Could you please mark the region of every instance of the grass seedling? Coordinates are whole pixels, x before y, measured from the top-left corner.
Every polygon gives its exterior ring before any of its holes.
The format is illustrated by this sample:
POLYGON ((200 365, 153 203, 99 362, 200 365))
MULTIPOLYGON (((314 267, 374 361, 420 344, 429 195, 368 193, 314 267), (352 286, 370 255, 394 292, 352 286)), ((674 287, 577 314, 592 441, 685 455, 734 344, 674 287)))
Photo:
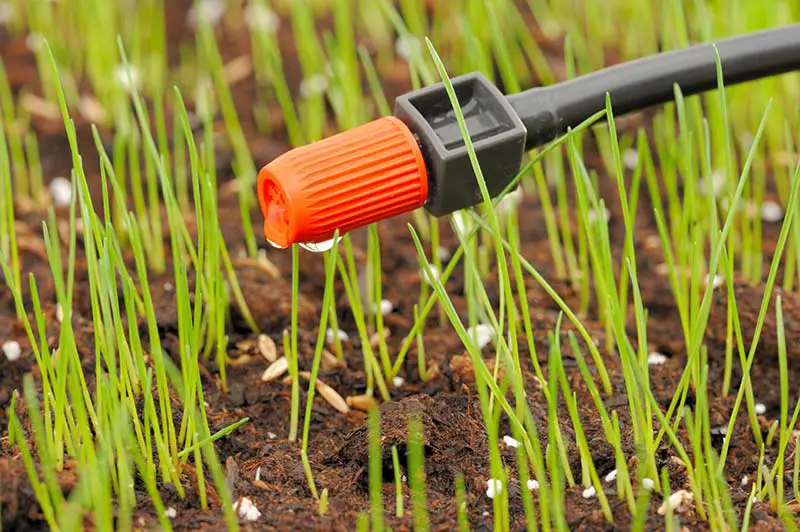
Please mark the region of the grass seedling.
POLYGON ((6 126, 0 122, 0 192, 0 230, 0 256, 10 265, 10 271, 5 274, 10 275, 16 286, 20 286, 21 275, 20 270, 20 263, 15 224, 14 195, 12 189, 12 180, 8 146, 6 140, 6 126))
MULTIPOLYGON (((284 351, 289 363, 289 372, 292 379, 289 441, 296 441, 299 418, 299 405, 300 399, 299 395, 298 356, 298 312, 299 306, 298 302, 299 294, 299 245, 293 245, 291 250, 292 256, 292 286, 291 290, 292 298, 291 325, 291 331, 290 336, 284 333, 284 351)), ((324 325, 321 325, 320 330, 324 330, 324 325)))
MULTIPOLYGON (((581 458, 582 474, 581 482, 585 488, 594 487, 605 518, 610 523, 614 522, 612 513, 599 476, 595 467, 579 415, 577 397, 576 393, 571 390, 566 378, 562 362, 562 357, 560 343, 560 338, 556 335, 550 359, 549 374, 552 381, 557 380, 560 384, 573 426, 575 433, 575 438, 581 458)), ((564 462, 564 467, 569 469, 569 462, 564 462)), ((556 400, 555 396, 551 396, 551 402, 556 400)), ((558 325, 556 331, 561 332, 558 325)))
POLYGON ((794 175, 794 179, 790 196, 790 201, 778 239, 765 286, 765 290, 747 358, 743 367, 742 383, 737 394, 735 403, 728 426, 728 432, 725 437, 721 453, 720 467, 724 465, 730 443, 732 429, 744 394, 749 388, 749 373, 755 356, 758 343, 770 301, 772 292, 776 279, 783 252, 788 239, 788 234, 792 226, 792 221, 796 208, 795 202, 799 200, 800 184, 800 163, 798 163, 794 175))
POLYGON ((323 49, 318 39, 314 23, 314 15, 311 4, 307 2, 293 2, 291 6, 291 19, 298 59, 302 68, 304 79, 304 89, 300 90, 302 99, 299 103, 298 113, 305 133, 304 137, 307 142, 312 142, 318 140, 323 136, 325 121, 325 90, 327 86, 327 80, 325 76, 325 61, 323 49))
POLYGON ((369 464, 368 469, 370 501, 371 529, 374 531, 382 531, 384 527, 382 493, 382 455, 381 432, 380 414, 378 408, 372 408, 368 413, 368 425, 369 439, 368 460, 369 464))
POLYGON ((358 274, 352 249, 350 235, 345 235, 343 239, 345 254, 345 259, 337 253, 337 262, 341 278, 352 309, 362 346, 362 351, 364 359, 364 368, 368 376, 367 385, 367 393, 371 394, 373 390, 373 382, 377 387, 379 392, 384 400, 389 400, 389 395, 382 370, 376 358, 370 342, 370 335, 367 327, 366 316, 363 308, 361 292, 359 287, 358 274))
MULTIPOLYGON (((428 380, 427 364, 425 354, 424 341, 422 331, 422 327, 420 324, 418 332, 416 335, 417 362, 419 377, 424 381, 428 380)), ((414 323, 419 324, 423 323, 420 314, 418 305, 414 305, 414 323)))
POLYGON ((23 122, 16 115, 16 110, 11 87, 9 83, 4 64, 0 60, 0 108, 3 114, 2 135, 7 136, 3 141, 4 145, 1 149, 8 152, 2 157, 9 158, 14 172, 14 196, 17 200, 32 199, 33 188, 29 178, 25 155, 23 122))
POLYGON ((404 514, 403 491, 402 469, 401 468, 397 446, 393 445, 391 449, 394 476, 396 507, 395 514, 397 518, 402 518, 404 514))
MULTIPOLYGON (((327 322, 333 299, 333 288, 338 254, 338 231, 334 236, 334 243, 329 252, 325 253, 325 265, 326 279, 320 321, 310 375, 306 403, 301 446, 301 455, 309 488, 316 500, 317 489, 313 479, 313 475, 307 457, 312 409, 316 386, 318 373, 326 338, 327 322)), ((295 375, 292 380, 296 382, 299 376, 295 375)))
POLYGON ((370 528, 370 518, 368 512, 361 511, 357 516, 356 521, 356 532, 369 532, 370 528))
MULTIPOLYGON (((59 98, 75 164, 70 222, 68 264, 64 267, 53 222, 45 226, 44 238, 58 299, 64 314, 55 364, 51 364, 44 337, 44 323, 35 283, 31 283, 35 318, 41 337, 41 347, 26 317, 26 328, 43 378, 45 420, 41 417, 32 391, 25 397, 33 423, 37 449, 45 467, 49 494, 39 493, 43 505, 51 508, 60 490, 51 474, 63 467, 65 450, 75 461, 82 478, 69 500, 93 512, 97 524, 110 528, 112 492, 117 497, 119 524, 128 523, 134 502, 129 487, 133 475, 128 449, 134 448, 134 459, 157 508, 164 511, 154 487, 156 467, 160 468, 163 481, 173 483, 181 496, 183 492, 179 476, 179 459, 193 453, 199 464, 204 454, 218 492, 228 509, 230 529, 237 527, 229 496, 211 443, 236 428, 230 426, 213 435, 209 434, 197 368, 198 338, 199 319, 192 324, 185 267, 179 257, 184 250, 183 233, 176 224, 177 202, 164 190, 176 265, 175 274, 181 343, 188 351, 181 354, 182 369, 174 371, 161 350, 147 277, 141 233, 132 214, 126 220, 142 293, 138 294, 124 261, 115 229, 111 224, 107 183, 119 188, 113 176, 106 179, 105 171, 114 167, 102 153, 103 223, 94 209, 75 140, 75 129, 67 114, 65 99, 59 89, 59 98), (95 337, 97 390, 94 396, 89 395, 76 345, 71 316, 76 254, 76 213, 80 210, 95 337), (172 419, 168 374, 178 394, 191 400, 184 404, 183 422, 188 440, 195 443, 179 456, 177 432, 172 419), (150 336, 150 356, 154 363, 157 386, 153 386, 153 372, 142 364, 144 353, 136 324, 141 313, 147 320, 150 336), (87 499, 83 494, 90 484, 106 495, 87 499), (141 393, 144 397, 143 422, 135 400, 141 393), (132 446, 120 434, 121 426, 136 443, 132 446), (182 395, 193 386, 197 394, 182 395), (124 297, 122 307, 118 295, 121 287, 124 297), (158 408, 153 398, 158 395, 158 408)), ((1 262, 19 310, 23 308, 19 291, 5 261, 1 262)), ((140 119, 143 115, 139 99, 134 99, 140 119)), ((227 342, 215 331, 218 346, 227 342)), ((204 493, 203 475, 198 475, 199 486, 204 493)), ((213 234, 212 244, 221 242, 218 234, 213 234)), ((150 148, 155 148, 151 137, 146 135, 150 148)), ((218 291, 213 304, 221 305, 218 291)), ((203 303, 193 309, 197 317, 203 303)))
POLYGON ((643 531, 648 515, 648 510, 650 503, 652 493, 651 490, 645 489, 640 489, 636 501, 636 511, 633 516, 633 521, 631 524, 631 530, 639 532, 643 531))
POLYGON ((429 521, 427 505, 425 465, 424 438, 422 421, 418 418, 409 418, 407 449, 408 462, 407 466, 409 487, 411 496, 412 511, 414 522, 414 529, 421 532, 427 532, 429 528, 429 521))
POLYGON ((253 229, 251 211, 254 205, 255 200, 252 190, 256 180, 257 172, 246 139, 239 121, 231 91, 224 76, 222 59, 215 39, 211 29, 207 24, 202 24, 199 33, 204 55, 209 67, 231 145, 234 152, 234 173, 239 183, 239 194, 240 212, 246 247, 249 257, 255 257, 257 252, 257 246, 253 229))
POLYGON ((456 477, 456 509, 458 528, 460 532, 467 532, 470 530, 467 512, 467 505, 465 489, 465 483, 463 474, 459 473, 456 477))
POLYGON ((391 376, 392 365, 384 333, 384 320, 382 308, 382 287, 381 252, 377 224, 372 224, 368 229, 367 255, 368 254, 366 273, 367 283, 367 292, 366 303, 368 307, 370 322, 374 322, 373 328, 378 339, 378 350, 384 375, 391 376))

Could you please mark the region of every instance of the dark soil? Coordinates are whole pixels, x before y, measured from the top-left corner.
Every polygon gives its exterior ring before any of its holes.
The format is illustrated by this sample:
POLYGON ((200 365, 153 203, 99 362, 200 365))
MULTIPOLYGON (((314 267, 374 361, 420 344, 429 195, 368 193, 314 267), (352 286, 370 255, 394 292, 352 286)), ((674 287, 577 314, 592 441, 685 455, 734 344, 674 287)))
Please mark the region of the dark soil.
MULTIPOLYGON (((279 381, 265 384, 259 379, 267 363, 258 356, 228 369, 228 393, 220 391, 210 362, 205 392, 213 432, 246 416, 250 421, 217 444, 235 497, 250 497, 262 513, 262 521, 245 529, 310 530, 353 530, 357 513, 370 508, 367 490, 367 437, 365 413, 355 410, 343 416, 317 395, 312 416, 309 457, 319 489, 329 489, 329 512, 321 518, 305 482, 298 444, 287 442, 290 396, 288 386, 279 381), (261 482, 254 481, 260 467, 261 482)), ((420 381, 413 348, 402 373, 406 384, 392 391, 393 401, 381 405, 385 515, 393 530, 412 529, 408 491, 404 490, 405 518, 396 519, 391 446, 396 445, 404 458, 409 414, 423 416, 430 517, 433 530, 454 530, 456 516, 454 479, 461 472, 466 478, 468 516, 474 530, 492 530, 491 501, 485 494, 489 471, 487 442, 469 361, 455 333, 430 318, 426 329, 425 346, 432 378, 420 381)), ((15 318, 12 296, 5 285, 0 286, 0 340, 17 339, 23 347, 23 356, 13 364, 0 355, 0 505, 3 531, 46 529, 17 449, 8 445, 6 407, 26 372, 38 373, 23 328, 15 318)), ((641 244, 657 234, 650 215, 640 214, 636 224, 641 290, 650 315, 648 337, 653 347, 670 356, 664 365, 651 367, 651 380, 656 398, 667 407, 686 360, 680 325, 666 277, 658 273, 662 250, 641 244)), ((410 328, 420 280, 415 250, 402 218, 381 224, 385 296, 395 304, 395 311, 386 318, 390 348, 396 353, 410 328)), ((277 278, 251 261, 239 260, 236 266, 242 288, 258 326, 278 343, 290 320, 290 254, 271 250, 268 256, 281 273, 277 278)), ((728 421, 734 398, 721 396, 725 349, 726 298, 724 290, 717 291, 708 334, 711 423, 722 425, 728 421)), ((300 355, 302 369, 310 368, 324 278, 320 255, 301 253, 300 355)), ((53 291, 40 232, 43 213, 34 209, 19 212, 23 270, 35 273, 53 335, 57 332, 53 291)), ((541 271, 574 309, 580 304, 573 289, 553 273, 538 199, 527 196, 520 213, 524 256, 541 271)), ((771 308, 752 371, 756 400, 768 408, 760 420, 764 432, 778 414, 779 396, 775 323, 771 308)), ((743 511, 760 455, 744 417, 740 415, 728 460, 727 474, 734 505, 743 511)), ((614 458, 574 359, 567 354, 564 363, 581 408, 581 417, 599 475, 614 469, 614 458)), ((606 523, 596 499, 584 500, 577 485, 566 493, 566 516, 572 530, 625 530, 631 519, 626 505, 608 490, 616 525, 606 523)), ((248 117, 256 87, 250 78, 233 87, 255 160, 261 165, 289 147, 278 122, 272 138, 259 137, 248 117)), ((224 522, 219 506, 204 512, 192 487, 184 500, 165 487, 165 503, 176 508, 175 530, 223 530, 224 522)), ((345 341, 347 366, 323 367, 320 378, 344 397, 364 394, 365 382, 359 344, 345 341)), ((21 42, 0 30, 0 53, 16 89, 38 87, 34 59, 21 42)), ((532 279, 527 279, 528 302, 536 329, 537 353, 544 368, 547 361, 547 332, 554 328, 560 309, 532 279)), ((71 161, 60 123, 38 120, 46 178, 67 174, 71 161)), ((781 292, 785 314, 791 389, 800 386, 800 300, 796 294, 781 292)), ((224 190, 233 173, 228 164, 221 168, 220 219, 232 257, 243 247, 236 197, 224 190)), ((623 376, 615 354, 602 352, 615 389, 605 405, 619 413, 629 457, 633 454, 623 376)), ((152 279, 165 348, 172 346, 177 325, 172 294, 164 286, 170 276, 152 279)), ((736 293, 746 341, 751 339, 764 287, 737 283, 736 293)), ((80 348, 90 374, 95 366, 88 300, 77 297, 75 316, 80 348)), ((672 491, 688 487, 687 478, 673 451, 663 445, 657 456, 658 466, 670 466, 672 491)), ((547 418, 542 392, 535 386, 527 351, 524 356, 531 412, 543 428, 547 418)), ((247 37, 235 28, 227 28, 221 40, 223 55, 228 61, 248 51, 247 37)), ((186 2, 169 2, 170 32, 175 43, 190 34, 183 22, 186 2)), ((783 529, 772 510, 762 503, 755 504, 750 522, 759 530, 783 529)), ((580 464, 567 411, 561 407, 559 417, 575 475, 580 475, 580 464)), ((290 24, 283 24, 280 37, 287 59, 287 78, 296 87, 300 69, 292 62, 290 24)), ((509 486, 512 529, 523 529, 519 482, 512 479, 509 486)), ((356 339, 354 322, 342 286, 337 286, 339 324, 356 339)), ((615 247, 621 247, 624 230, 613 191, 606 200, 612 211, 610 226, 615 247)), ((231 333, 231 359, 240 358, 237 342, 255 339, 237 315, 231 333)), ((457 309, 466 309, 460 267, 448 285, 457 309)), ((157 521, 146 502, 136 510, 137 524, 148 528, 157 521)), ((656 514, 661 497, 651 500, 647 529, 662 529, 664 520, 656 514)), ((386 85, 390 98, 410 87, 406 77, 394 76, 386 85)), ((603 346, 603 331, 592 313, 584 319, 590 332, 603 346)), ((708 529, 690 510, 679 518, 692 530, 708 529)), ((93 189, 100 185, 90 150, 84 154, 93 189)), ((767 257, 773 250, 778 228, 768 226, 764 244, 767 257)), ((561 43, 543 43, 558 71, 561 43)), ((92 147, 89 126, 77 121, 84 148, 92 147)), ((627 129, 647 125, 647 116, 636 116, 625 121, 627 129)), ((65 470, 60 478, 66 492, 75 484, 74 473, 65 470)), ((514 469, 515 453, 501 444, 504 460, 514 469)), ((354 234, 357 255, 363 256, 364 235, 354 234)), ((587 155, 587 164, 602 172, 598 156, 587 155)), ((443 224, 445 246, 452 250, 455 243, 443 224)), ((221 147, 218 160, 230 162, 230 152, 221 147)), ((489 295, 496 300, 496 288, 488 282, 489 295)), ((507 421, 502 421, 501 435, 509 433, 507 421)), ((187 486, 192 486, 192 471, 186 470, 187 486)), ((737 386, 740 376, 735 368, 732 384, 737 386)), ((75 293, 89 293, 81 283, 75 293)), ((87 283, 80 270, 76 279, 87 283)))

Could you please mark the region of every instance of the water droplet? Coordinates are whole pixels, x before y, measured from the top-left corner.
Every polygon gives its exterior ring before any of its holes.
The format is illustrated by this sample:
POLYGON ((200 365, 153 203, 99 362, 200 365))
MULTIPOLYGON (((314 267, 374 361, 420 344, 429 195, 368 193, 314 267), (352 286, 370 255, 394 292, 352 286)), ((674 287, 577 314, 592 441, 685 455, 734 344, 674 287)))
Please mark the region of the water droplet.
POLYGON ((285 246, 282 246, 268 239, 267 238, 267 242, 273 247, 279 249, 285 249, 285 246))
POLYGON ((341 238, 340 236, 338 240, 330 239, 322 242, 316 243, 300 243, 299 246, 303 249, 313 252, 318 253, 329 251, 341 238))

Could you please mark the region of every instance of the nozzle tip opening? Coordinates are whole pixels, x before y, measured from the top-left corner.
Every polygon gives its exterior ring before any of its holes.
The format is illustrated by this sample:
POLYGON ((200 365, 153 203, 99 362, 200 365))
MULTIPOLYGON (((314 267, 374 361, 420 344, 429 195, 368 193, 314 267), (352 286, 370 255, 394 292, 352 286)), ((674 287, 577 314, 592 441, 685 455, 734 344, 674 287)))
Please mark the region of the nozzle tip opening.
POLYGON ((264 217, 264 228, 265 236, 273 246, 284 248, 294 243, 295 231, 291 216, 291 207, 288 197, 280 183, 270 171, 268 165, 260 170, 258 181, 258 197, 264 217))

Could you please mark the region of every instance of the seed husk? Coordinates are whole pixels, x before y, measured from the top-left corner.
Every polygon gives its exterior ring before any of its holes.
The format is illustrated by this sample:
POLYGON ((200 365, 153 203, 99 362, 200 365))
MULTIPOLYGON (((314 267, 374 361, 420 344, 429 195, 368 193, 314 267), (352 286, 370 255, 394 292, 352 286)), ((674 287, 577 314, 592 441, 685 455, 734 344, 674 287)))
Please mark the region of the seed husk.
POLYGON ((271 363, 275 362, 277 359, 277 347, 273 339, 265 334, 259 335, 257 343, 259 351, 266 360, 271 363))
POLYGON ((349 396, 346 398, 346 402, 349 407, 362 411, 366 412, 373 408, 377 408, 378 404, 377 400, 372 396, 368 395, 357 395, 355 396, 349 396))
POLYGON ((288 361, 285 356, 274 361, 264 372, 261 377, 262 381, 266 382, 270 382, 275 380, 283 375, 288 369, 288 361))
MULTIPOLYGON (((317 377, 316 384, 316 388, 321 396, 335 409, 342 413, 347 413, 351 410, 343 397, 334 389, 317 377)), ((309 372, 299 372, 299 375, 305 379, 310 381, 311 375, 309 372)))

